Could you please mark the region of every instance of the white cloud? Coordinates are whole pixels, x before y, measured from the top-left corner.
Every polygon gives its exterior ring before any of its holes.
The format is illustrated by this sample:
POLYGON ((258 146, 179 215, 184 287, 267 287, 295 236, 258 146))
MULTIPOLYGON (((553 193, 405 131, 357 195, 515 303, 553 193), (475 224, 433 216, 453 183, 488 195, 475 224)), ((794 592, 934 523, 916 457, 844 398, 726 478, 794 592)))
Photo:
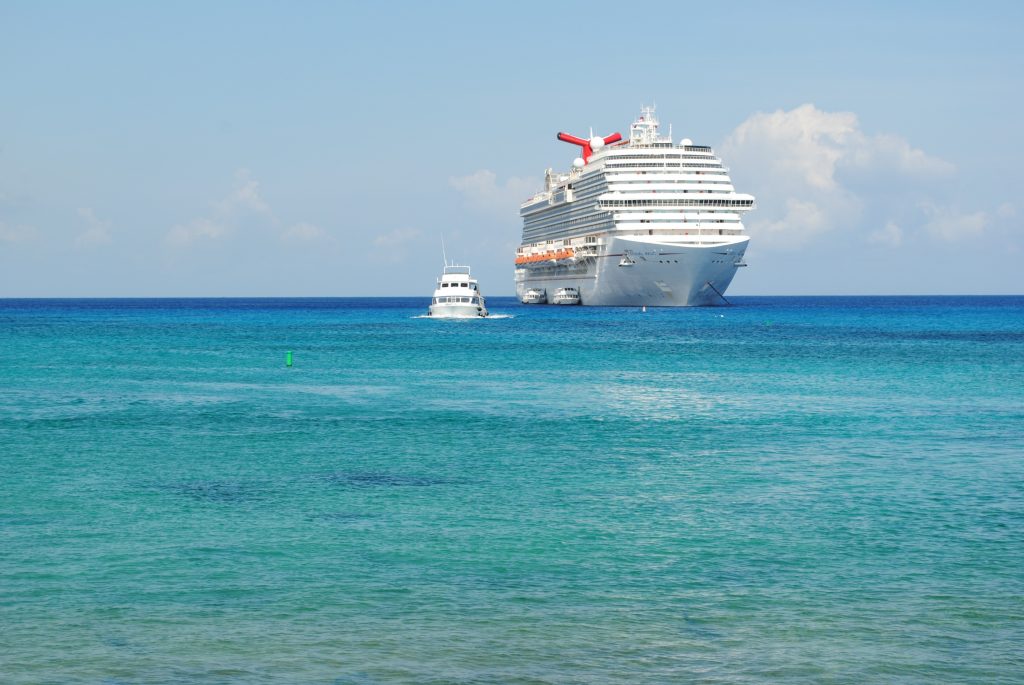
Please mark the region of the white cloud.
MULTIPOLYGON (((817 109, 813 104, 804 104, 792 110, 754 114, 736 128, 721 146, 722 157, 752 183, 737 189, 757 196, 758 209, 750 215, 750 233, 765 245, 786 248, 798 247, 834 230, 856 230, 866 206, 878 213, 898 212, 900 206, 885 206, 876 195, 863 194, 847 182, 856 173, 870 182, 885 175, 886 191, 898 190, 912 179, 919 181, 946 177, 955 170, 952 164, 911 146, 906 140, 894 135, 868 135, 862 131, 856 115, 851 112, 828 112, 817 109)), ((868 240, 893 245, 902 243, 903 232, 892 219, 885 218, 886 228, 871 234, 868 240)))
POLYGON ((890 221, 882 228, 872 232, 868 236, 868 242, 874 244, 890 247, 899 247, 903 241, 903 231, 898 225, 890 221))
POLYGON ((281 233, 281 241, 292 243, 305 243, 314 242, 330 238, 328 233, 323 229, 312 224, 301 222, 290 226, 281 233))
POLYGON ((775 174, 783 178, 797 180, 813 188, 829 190, 837 187, 836 172, 844 167, 856 167, 874 169, 885 167, 910 175, 945 175, 953 172, 953 165, 913 147, 905 140, 895 135, 881 135, 869 136, 860 130, 857 116, 851 112, 826 112, 818 109, 812 104, 805 104, 787 112, 781 110, 771 113, 756 113, 739 125, 727 139, 721 149, 731 159, 740 157, 769 168, 775 174))
POLYGON ((169 245, 176 247, 186 247, 200 240, 216 240, 224 237, 229 230, 223 225, 206 218, 198 218, 186 224, 180 224, 173 227, 165 237, 165 242, 169 245))
POLYGON ((400 247, 406 245, 421 234, 420 229, 410 228, 401 228, 376 236, 374 240, 374 245, 378 247, 389 248, 400 247))
POLYGON ((80 246, 96 246, 106 244, 112 242, 112 237, 110 231, 110 222, 99 219, 91 208, 79 208, 77 211, 78 216, 87 224, 88 228, 77 236, 76 240, 76 244, 80 246))
POLYGON ((408 258, 410 251, 419 248, 418 241, 422 233, 418 228, 398 228, 386 233, 377 235, 373 240, 373 245, 379 249, 371 251, 371 258, 373 262, 388 264, 396 264, 404 262, 408 258))
POLYGON ((723 154, 730 160, 744 158, 747 164, 753 162, 780 178, 798 181, 813 188, 830 189, 835 187, 835 168, 857 131, 857 120, 855 114, 846 112, 832 113, 820 111, 811 104, 806 104, 787 112, 779 110, 773 113, 756 113, 738 126, 726 140, 722 148, 723 154))
POLYGON ((475 209, 506 215, 518 208, 519 205, 539 190, 542 184, 531 178, 510 177, 500 184, 495 173, 489 170, 479 170, 470 175, 450 178, 449 183, 457 191, 462 194, 467 204, 475 209))
POLYGON ((223 216, 234 216, 247 213, 262 214, 271 214, 270 208, 261 195, 259 182, 251 178, 247 170, 243 169, 236 172, 236 186, 230 194, 222 200, 214 204, 216 211, 223 216))
POLYGON ((9 225, 0 221, 0 242, 12 244, 26 243, 32 241, 36 236, 37 231, 34 227, 25 225, 9 225))
POLYGON ((956 170, 952 163, 929 155, 919 149, 914 148, 905 140, 897 136, 884 134, 870 137, 860 134, 852 147, 850 156, 842 162, 872 170, 886 168, 894 170, 906 175, 939 177, 951 174, 956 170))
POLYGON ((807 242, 816 235, 829 230, 828 217, 821 207, 813 202, 789 198, 786 202, 786 214, 780 218, 772 221, 763 221, 758 224, 759 234, 773 243, 788 246, 798 245, 807 242))
POLYGON ((951 208, 942 208, 932 205, 924 205, 922 208, 928 220, 924 228, 931 235, 947 242, 954 242, 977 237, 990 225, 990 218, 986 212, 963 213, 951 208))
POLYGON ((261 220, 276 223, 271 207, 261 196, 259 182, 251 178, 247 170, 242 169, 236 173, 235 184, 230 193, 221 200, 213 202, 210 216, 196 218, 187 223, 175 225, 165 236, 165 244, 179 248, 186 247, 206 241, 224 239, 243 221, 261 220))

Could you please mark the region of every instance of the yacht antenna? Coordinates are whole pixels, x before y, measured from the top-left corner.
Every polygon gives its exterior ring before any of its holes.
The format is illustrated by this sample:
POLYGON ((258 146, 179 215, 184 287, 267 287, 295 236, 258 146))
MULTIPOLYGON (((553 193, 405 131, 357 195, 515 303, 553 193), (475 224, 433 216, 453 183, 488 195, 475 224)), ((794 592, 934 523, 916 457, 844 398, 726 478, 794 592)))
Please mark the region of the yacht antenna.
POLYGON ((441 234, 442 250, 444 262, 444 266, 446 267, 448 266, 448 262, 447 262, 445 245, 444 241, 443 234, 441 234))

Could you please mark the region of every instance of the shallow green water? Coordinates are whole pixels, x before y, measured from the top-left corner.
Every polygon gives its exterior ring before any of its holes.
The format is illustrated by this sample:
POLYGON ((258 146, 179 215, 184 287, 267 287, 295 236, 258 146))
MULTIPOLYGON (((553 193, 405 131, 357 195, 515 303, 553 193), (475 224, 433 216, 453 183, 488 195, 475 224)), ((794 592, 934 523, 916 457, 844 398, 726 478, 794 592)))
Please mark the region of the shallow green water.
POLYGON ((493 321, 445 322, 416 318, 426 307, 422 300, 0 301, 0 681, 7 683, 607 683, 642 682, 773 683, 1018 683, 1024 677, 1024 298, 739 298, 732 308, 660 310, 524 307, 492 297, 493 321))

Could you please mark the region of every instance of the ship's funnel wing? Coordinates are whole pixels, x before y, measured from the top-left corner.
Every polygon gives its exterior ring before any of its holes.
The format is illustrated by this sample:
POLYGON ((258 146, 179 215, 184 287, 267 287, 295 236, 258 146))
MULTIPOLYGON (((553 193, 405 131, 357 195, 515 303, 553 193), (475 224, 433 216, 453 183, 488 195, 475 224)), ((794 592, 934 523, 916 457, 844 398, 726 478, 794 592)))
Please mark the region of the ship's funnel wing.
POLYGON ((599 149, 605 145, 620 141, 622 137, 620 133, 615 133, 603 138, 594 136, 587 140, 560 131, 556 136, 558 140, 579 146, 583 150, 582 158, 585 164, 596 149, 599 149))

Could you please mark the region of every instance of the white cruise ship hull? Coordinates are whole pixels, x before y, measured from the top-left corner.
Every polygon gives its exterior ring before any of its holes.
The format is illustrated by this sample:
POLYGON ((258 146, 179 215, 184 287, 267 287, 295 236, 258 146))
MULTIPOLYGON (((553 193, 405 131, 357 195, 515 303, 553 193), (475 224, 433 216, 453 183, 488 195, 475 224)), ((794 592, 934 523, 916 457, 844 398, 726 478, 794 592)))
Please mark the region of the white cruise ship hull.
POLYGON ((633 236, 627 237, 608 237, 600 255, 578 260, 574 263, 540 268, 517 268, 516 273, 517 294, 521 300, 529 288, 545 288, 549 293, 563 287, 574 287, 580 292, 580 304, 592 306, 701 306, 727 304, 723 295, 740 267, 749 239, 746 235, 727 242, 711 245, 683 244, 633 236))

